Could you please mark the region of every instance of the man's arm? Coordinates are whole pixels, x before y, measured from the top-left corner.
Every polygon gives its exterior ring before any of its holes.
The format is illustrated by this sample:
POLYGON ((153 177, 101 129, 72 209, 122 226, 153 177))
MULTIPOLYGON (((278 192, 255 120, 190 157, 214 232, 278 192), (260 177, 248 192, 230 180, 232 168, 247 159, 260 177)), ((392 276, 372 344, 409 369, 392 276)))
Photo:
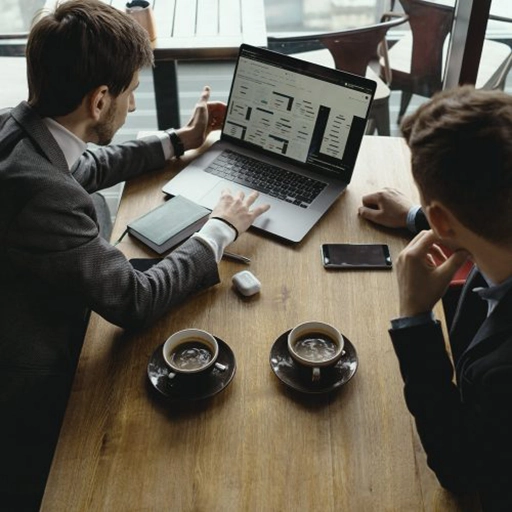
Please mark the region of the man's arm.
POLYGON ((93 204, 86 192, 74 190, 65 183, 54 183, 52 187, 43 189, 25 205, 11 225, 5 249, 17 266, 28 269, 35 278, 56 294, 64 293, 74 295, 86 306, 94 310, 111 322, 122 327, 138 327, 149 324, 168 311, 173 306, 193 294, 219 282, 217 265, 212 250, 199 240, 193 239, 187 241, 147 272, 136 271, 121 252, 99 236, 97 225, 93 220, 94 212, 93 204))
MULTIPOLYGON (((5 249, 16 264, 27 269, 56 293, 63 291, 73 294, 89 307, 111 322, 123 327, 136 327, 150 323, 190 295, 215 284, 219 281, 215 252, 204 241, 193 238, 187 241, 156 265, 146 272, 135 271, 121 252, 99 236, 97 225, 94 221, 94 206, 89 196, 69 176, 64 179, 57 179, 48 186, 38 190, 17 214, 10 227, 5 249)), ((253 221, 266 207, 251 208, 257 194, 244 197, 242 193, 235 196, 225 192, 216 211, 219 216, 235 226, 239 234, 243 233, 253 221)))
MULTIPOLYGON (((490 488, 503 489, 510 483, 512 414, 508 405, 512 399, 512 376, 509 368, 504 365, 478 375, 477 364, 471 374, 471 382, 465 382, 466 389, 471 391, 472 396, 461 396, 461 390, 453 383, 453 367, 446 351, 441 325, 433 321, 421 326, 402 329, 390 329, 390 333, 404 383, 404 394, 407 406, 415 421, 418 433, 427 456, 427 463, 434 472, 442 486, 454 492, 473 492, 490 488)), ((469 375, 464 375, 463 379, 468 379, 469 375)))
POLYGON ((72 170, 73 176, 87 192, 92 193, 128 180, 141 174, 155 170, 161 169, 166 165, 161 139, 157 136, 151 136, 120 144, 96 148, 85 152, 72 170))
POLYGON ((428 318, 428 313, 442 296, 457 269, 466 261, 467 253, 459 251, 446 258, 437 245, 439 241, 432 231, 421 231, 401 253, 396 264, 399 293, 399 309, 403 327, 395 320, 390 332, 404 382, 404 392, 407 405, 416 420, 417 429, 428 457, 428 464, 435 472, 441 484, 454 491, 470 491, 474 485, 485 485, 486 466, 492 454, 485 449, 480 442, 484 433, 488 435, 499 411, 495 408, 496 400, 494 390, 483 387, 479 392, 487 395, 479 406, 465 404, 461 399, 461 392, 453 382, 453 366, 447 353, 440 323, 428 318), (489 408, 485 418, 479 417, 478 407, 489 408), (423 322, 414 323, 414 318, 422 318, 423 322))
MULTIPOLYGON (((174 156, 173 148, 168 134, 162 131, 160 136, 153 136, 117 145, 110 145, 85 152, 73 170, 73 174, 79 183, 90 193, 114 185, 143 173, 164 167, 166 160, 174 156)), ((221 127, 225 116, 226 106, 223 102, 210 102, 210 87, 205 87, 202 92, 189 121, 185 126, 175 131, 185 151, 200 147, 211 132, 221 127)))

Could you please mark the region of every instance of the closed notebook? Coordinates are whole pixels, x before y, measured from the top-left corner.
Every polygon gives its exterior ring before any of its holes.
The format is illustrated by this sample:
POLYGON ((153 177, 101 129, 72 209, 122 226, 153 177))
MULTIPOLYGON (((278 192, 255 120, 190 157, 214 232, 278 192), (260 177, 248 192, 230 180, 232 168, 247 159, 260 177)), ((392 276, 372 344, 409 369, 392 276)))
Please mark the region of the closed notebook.
POLYGON ((203 226, 209 218, 210 210, 199 205, 181 196, 175 196, 156 208, 128 224, 127 229, 128 233, 137 238, 160 255, 182 242, 203 226))

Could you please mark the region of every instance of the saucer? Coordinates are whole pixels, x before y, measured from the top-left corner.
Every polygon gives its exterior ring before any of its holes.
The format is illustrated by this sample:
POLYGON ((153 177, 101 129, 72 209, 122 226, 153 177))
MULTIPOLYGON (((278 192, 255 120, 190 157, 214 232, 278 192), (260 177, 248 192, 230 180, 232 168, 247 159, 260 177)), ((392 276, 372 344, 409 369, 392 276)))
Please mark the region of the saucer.
POLYGON ((328 372, 324 371, 320 379, 315 382, 311 381, 310 373, 307 378, 303 367, 296 362, 289 353, 287 343, 287 339, 289 330, 281 335, 274 343, 270 352, 270 366, 278 378, 286 385, 300 392, 313 394, 318 393, 327 393, 336 389, 347 383, 355 375, 358 365, 358 360, 356 350, 350 341, 344 335, 344 354, 334 366, 329 368, 328 372))
POLYGON ((215 366, 207 373, 196 376, 182 375, 178 374, 172 379, 168 378, 170 371, 163 358, 162 352, 163 344, 160 345, 153 353, 148 363, 147 372, 150 382, 156 390, 168 399, 174 401, 190 401, 203 399, 211 397, 222 391, 232 380, 236 372, 236 363, 233 351, 226 343, 215 336, 219 346, 218 362, 227 368, 221 371, 215 366))

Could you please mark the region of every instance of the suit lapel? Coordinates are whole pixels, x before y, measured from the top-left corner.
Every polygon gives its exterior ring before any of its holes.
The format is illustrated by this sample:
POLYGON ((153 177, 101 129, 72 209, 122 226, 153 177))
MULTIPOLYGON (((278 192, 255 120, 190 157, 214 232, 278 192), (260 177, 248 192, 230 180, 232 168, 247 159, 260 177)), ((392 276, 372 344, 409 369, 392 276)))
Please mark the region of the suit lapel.
POLYGON ((459 360, 462 354, 468 347, 486 318, 488 309, 487 303, 478 296, 473 290, 475 287, 488 286, 483 277, 477 269, 473 268, 467 278, 461 294, 450 332, 450 342, 452 353, 455 363, 459 360))
POLYGON ((33 142, 53 165, 62 171, 69 172, 68 166, 64 155, 62 151, 46 126, 38 115, 27 102, 23 101, 10 112, 13 117, 24 129, 33 142))
POLYGON ((501 300, 489 317, 486 318, 472 340, 466 351, 467 353, 480 344, 485 340, 493 336, 512 330, 512 320, 510 314, 512 310, 512 290, 510 290, 501 300))
POLYGON ((487 318, 487 303, 471 291, 475 286, 479 286, 486 282, 478 272, 468 280, 464 297, 461 297, 460 312, 461 319, 454 328, 450 337, 456 367, 457 381, 461 383, 461 376, 468 363, 479 354, 480 348, 484 351, 492 351, 494 346, 503 340, 503 333, 512 331, 512 322, 510 313, 512 309, 512 289, 505 295, 491 314, 487 318))

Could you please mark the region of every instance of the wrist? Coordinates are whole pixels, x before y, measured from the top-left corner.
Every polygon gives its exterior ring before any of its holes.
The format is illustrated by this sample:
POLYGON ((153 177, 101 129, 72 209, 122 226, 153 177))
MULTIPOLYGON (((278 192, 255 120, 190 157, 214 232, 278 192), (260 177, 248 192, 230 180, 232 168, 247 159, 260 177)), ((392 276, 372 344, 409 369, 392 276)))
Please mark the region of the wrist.
POLYGON ((174 131, 181 141, 184 147, 185 151, 199 147, 196 142, 196 138, 193 131, 190 128, 184 127, 174 131))
POLYGON ((176 130, 170 129, 172 130, 166 130, 166 132, 169 137, 175 158, 180 158, 184 153, 186 149, 182 139, 179 134, 176 130))
POLYGON ((404 318, 409 317, 414 317, 418 315, 422 315, 432 310, 427 307, 416 306, 412 304, 400 304, 399 311, 399 315, 404 318))

